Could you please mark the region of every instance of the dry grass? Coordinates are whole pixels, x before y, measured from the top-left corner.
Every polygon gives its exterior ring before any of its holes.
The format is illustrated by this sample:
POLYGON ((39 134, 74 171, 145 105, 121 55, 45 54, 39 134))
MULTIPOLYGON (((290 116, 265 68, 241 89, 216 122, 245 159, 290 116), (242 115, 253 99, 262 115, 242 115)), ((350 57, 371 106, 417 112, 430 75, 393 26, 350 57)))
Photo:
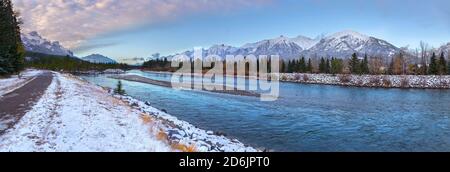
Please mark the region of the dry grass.
POLYGON ((142 113, 140 117, 142 120, 144 124, 148 124, 153 123, 154 120, 153 119, 150 115, 142 113))
POLYGON ((196 147, 192 145, 191 146, 187 146, 182 144, 172 144, 171 147, 176 150, 178 150, 184 152, 196 152, 196 147))

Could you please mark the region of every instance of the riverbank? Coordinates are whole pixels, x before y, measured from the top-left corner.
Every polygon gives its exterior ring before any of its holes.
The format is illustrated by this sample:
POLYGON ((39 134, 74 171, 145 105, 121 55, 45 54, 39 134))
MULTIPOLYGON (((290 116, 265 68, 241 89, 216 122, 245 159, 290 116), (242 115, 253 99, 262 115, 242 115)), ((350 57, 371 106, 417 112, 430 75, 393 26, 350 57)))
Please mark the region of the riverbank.
POLYGON ((313 84, 337 85, 344 86, 367 87, 392 88, 409 88, 432 89, 450 89, 450 75, 439 76, 435 75, 420 75, 422 76, 414 75, 348 75, 314 74, 304 74, 296 73, 290 74, 284 73, 279 75, 280 81, 300 83, 313 84))
POLYGON ((236 140, 220 136, 213 132, 199 129, 166 113, 160 111, 144 103, 130 97, 114 95, 111 90, 90 83, 70 74, 63 74, 54 72, 52 82, 38 102, 33 103, 32 107, 20 120, 17 124, 0 136, 0 152, 125 152, 196 152, 252 152, 257 150, 236 140))
MULTIPOLYGON (((298 73, 279 73, 279 80, 283 82, 289 82, 309 84, 335 85, 342 86, 367 87, 382 88, 407 88, 430 89, 450 89, 450 75, 381 75, 363 75, 341 74, 334 75, 330 74, 320 74, 298 73)), ((162 72, 144 71, 147 72, 167 74, 173 74, 168 72, 162 72)), ((268 78, 273 78, 276 76, 272 74, 268 74, 268 78)), ((258 79, 254 75, 251 79, 258 79)), ((194 76, 202 76, 199 74, 194 74, 194 76)), ((246 78, 243 76, 236 76, 239 77, 246 78)))
MULTIPOLYGON (((177 85, 178 89, 185 89, 190 90, 194 88, 203 88, 200 90, 204 91, 216 93, 228 94, 233 95, 247 96, 254 97, 260 97, 260 94, 254 92, 242 90, 238 90, 234 88, 230 88, 225 86, 219 86, 223 88, 224 89, 218 90, 209 90, 204 88, 213 88, 213 85, 210 85, 202 83, 203 85, 195 85, 196 83, 192 84, 188 84, 184 83, 185 84, 179 84, 177 85)), ((155 80, 148 78, 140 76, 134 75, 113 75, 108 77, 110 78, 122 80, 137 82, 154 85, 170 88, 173 88, 171 82, 165 81, 155 80)))

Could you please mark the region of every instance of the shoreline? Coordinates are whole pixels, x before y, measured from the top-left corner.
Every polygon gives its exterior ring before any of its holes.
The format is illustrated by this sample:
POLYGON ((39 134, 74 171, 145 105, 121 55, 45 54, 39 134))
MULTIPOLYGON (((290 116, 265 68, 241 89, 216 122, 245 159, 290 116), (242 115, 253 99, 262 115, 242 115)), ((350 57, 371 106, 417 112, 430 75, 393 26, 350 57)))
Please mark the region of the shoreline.
POLYGON ((450 75, 436 76, 438 75, 348 75, 340 74, 336 75, 328 74, 312 74, 290 73, 288 74, 280 74, 280 81, 286 82, 307 84, 330 85, 350 87, 377 88, 383 88, 388 89, 392 88, 401 89, 450 89, 450 75))
POLYGON ((265 150, 261 148, 258 148, 242 143, 237 138, 229 137, 220 132, 201 129, 186 121, 181 120, 174 116, 164 111, 151 106, 151 102, 145 102, 128 95, 120 95, 114 94, 112 88, 103 87, 89 82, 79 77, 74 75, 77 78, 83 81, 87 84, 96 86, 106 90, 108 95, 121 101, 131 108, 140 112, 141 114, 140 118, 147 124, 153 124, 157 128, 154 132, 160 140, 166 140, 168 144, 186 152, 259 152, 265 150))
MULTIPOLYGON (((142 83, 154 85, 169 88, 173 88, 171 82, 165 81, 155 80, 148 78, 135 75, 114 75, 112 76, 107 76, 110 78, 129 81, 142 83)), ((228 88, 224 86, 223 85, 224 90, 209 90, 204 88, 205 86, 207 87, 211 87, 211 85, 202 85, 202 89, 199 89, 202 91, 225 94, 235 95, 253 97, 258 97, 262 96, 258 93, 252 92, 251 91, 237 90, 233 88, 228 88)), ((181 89, 190 90, 194 90, 195 86, 194 85, 194 88, 192 84, 184 84, 182 85, 178 85, 181 89)))
MULTIPOLYGON (((450 89, 450 75, 364 75, 342 74, 320 74, 298 73, 280 73, 279 76, 279 81, 284 82, 305 84, 328 85, 351 87, 374 88, 383 88, 387 89, 391 88, 404 89, 450 89)), ((174 74, 169 72, 154 71, 144 70, 140 71, 146 72, 166 74, 174 74)), ((279 74, 267 74, 269 78, 274 77, 279 74)), ((242 78, 247 78, 249 77, 243 76, 236 76, 242 78)), ((194 74, 194 76, 200 76, 200 74, 194 74)), ((252 76, 250 77, 254 79, 259 79, 252 76)))

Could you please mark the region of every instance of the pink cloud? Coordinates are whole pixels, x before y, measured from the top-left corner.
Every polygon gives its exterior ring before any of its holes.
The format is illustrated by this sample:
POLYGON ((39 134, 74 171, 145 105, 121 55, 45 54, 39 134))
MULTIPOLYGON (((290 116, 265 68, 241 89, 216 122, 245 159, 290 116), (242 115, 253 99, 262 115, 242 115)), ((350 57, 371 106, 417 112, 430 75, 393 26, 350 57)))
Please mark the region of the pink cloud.
POLYGON ((151 24, 174 20, 180 17, 197 13, 203 13, 230 12, 234 10, 241 10, 270 3, 273 0, 13 0, 16 10, 20 11, 24 22, 23 28, 24 32, 37 31, 47 38, 60 41, 64 45, 70 48, 75 48, 81 45, 87 40, 99 35, 123 29, 135 27, 142 24, 151 24))

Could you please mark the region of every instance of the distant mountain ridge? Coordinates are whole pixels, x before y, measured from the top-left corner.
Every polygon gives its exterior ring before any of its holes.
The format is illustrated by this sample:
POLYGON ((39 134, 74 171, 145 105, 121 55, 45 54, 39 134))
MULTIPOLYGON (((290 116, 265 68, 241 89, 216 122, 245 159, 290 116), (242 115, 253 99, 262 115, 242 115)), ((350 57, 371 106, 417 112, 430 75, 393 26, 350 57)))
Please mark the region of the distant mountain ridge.
POLYGON ((32 52, 47 54, 52 55, 63 56, 67 56, 74 57, 73 52, 72 52, 68 49, 64 48, 58 41, 50 41, 42 37, 38 32, 34 31, 33 32, 27 33, 22 33, 21 36, 22 41, 26 50, 32 52))
POLYGON ((103 64, 117 64, 117 61, 114 60, 108 57, 98 54, 94 54, 81 58, 82 60, 87 61, 92 63, 103 64))
MULTIPOLYGON (((360 56, 366 54, 370 56, 374 56, 391 57, 400 52, 400 48, 397 47, 384 40, 369 36, 353 31, 343 31, 320 38, 313 39, 303 36, 299 36, 292 38, 281 36, 273 39, 269 39, 253 43, 249 43, 239 47, 235 47, 227 45, 214 45, 207 49, 203 49, 203 57, 210 55, 217 55, 224 57, 227 55, 248 55, 252 54, 257 56, 262 55, 278 55, 284 59, 294 59, 302 57, 300 56, 311 57, 325 57, 348 58, 354 53, 356 53, 360 56)), ((184 51, 186 52, 164 57, 169 59, 177 55, 184 55, 193 58, 194 51, 184 51)))
POLYGON ((448 43, 444 45, 443 45, 434 52, 438 54, 443 53, 448 56, 450 53, 450 42, 448 43))

